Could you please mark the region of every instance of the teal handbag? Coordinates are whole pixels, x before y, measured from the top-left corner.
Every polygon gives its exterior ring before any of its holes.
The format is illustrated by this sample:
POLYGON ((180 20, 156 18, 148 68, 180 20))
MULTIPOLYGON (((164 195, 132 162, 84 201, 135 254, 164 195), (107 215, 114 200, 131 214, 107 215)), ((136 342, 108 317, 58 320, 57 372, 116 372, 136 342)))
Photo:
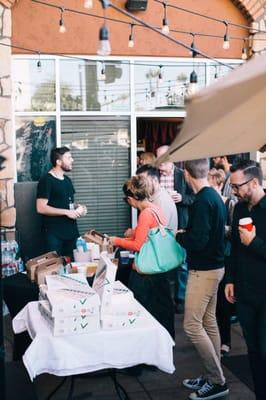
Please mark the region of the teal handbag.
POLYGON ((167 228, 162 225, 156 212, 151 209, 151 211, 157 219, 159 226, 155 228, 150 229, 146 242, 144 243, 139 252, 135 254, 135 263, 137 271, 144 274, 155 274, 167 272, 180 266, 184 262, 185 256, 185 251, 176 241, 175 236, 173 231, 167 228))

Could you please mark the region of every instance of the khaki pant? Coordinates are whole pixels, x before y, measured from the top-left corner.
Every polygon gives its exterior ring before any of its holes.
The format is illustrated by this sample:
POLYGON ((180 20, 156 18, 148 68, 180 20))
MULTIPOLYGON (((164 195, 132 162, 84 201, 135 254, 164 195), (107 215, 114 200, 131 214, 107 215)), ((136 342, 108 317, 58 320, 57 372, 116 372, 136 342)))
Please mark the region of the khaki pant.
POLYGON ((216 307, 218 286, 224 275, 224 268, 205 271, 190 270, 189 273, 185 301, 184 329, 187 335, 190 339, 201 357, 207 372, 205 377, 210 383, 223 385, 225 381, 220 361, 220 337, 216 319, 216 307))

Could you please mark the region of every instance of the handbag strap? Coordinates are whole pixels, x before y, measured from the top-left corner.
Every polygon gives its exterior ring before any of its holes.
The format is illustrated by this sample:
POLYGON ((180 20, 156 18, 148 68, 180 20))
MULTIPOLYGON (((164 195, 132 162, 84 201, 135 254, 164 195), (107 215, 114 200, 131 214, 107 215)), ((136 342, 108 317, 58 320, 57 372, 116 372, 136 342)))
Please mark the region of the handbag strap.
POLYGON ((161 233, 164 237, 166 235, 165 228, 166 226, 163 224, 162 223, 160 218, 158 214, 154 209, 150 207, 149 209, 154 216, 159 226, 159 228, 161 232, 161 233))

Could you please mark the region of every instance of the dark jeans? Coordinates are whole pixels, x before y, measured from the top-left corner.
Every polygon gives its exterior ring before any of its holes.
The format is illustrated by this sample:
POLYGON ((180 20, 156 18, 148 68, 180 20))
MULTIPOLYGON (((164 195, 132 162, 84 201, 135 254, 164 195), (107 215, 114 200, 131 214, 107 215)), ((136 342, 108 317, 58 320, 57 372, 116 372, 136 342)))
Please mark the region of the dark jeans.
POLYGON ((45 234, 46 252, 55 251, 61 256, 69 256, 73 261, 73 250, 75 249, 76 245, 76 238, 75 238, 71 240, 64 240, 59 238, 55 235, 49 231, 45 231, 45 234))
POLYGON ((224 292, 225 286, 225 278, 220 282, 217 294, 217 301, 216 312, 217 322, 221 339, 221 344, 225 344, 229 346, 231 346, 231 317, 233 308, 231 303, 230 303, 226 300, 224 292))
POLYGON ((165 327, 173 338, 175 338, 174 319, 174 306, 171 294, 169 279, 167 273, 151 275, 145 275, 137 273, 135 270, 132 270, 129 279, 128 287, 133 291, 135 297, 158 322, 165 327))
POLYGON ((248 294, 244 299, 238 297, 237 306, 237 313, 241 325, 248 349, 249 360, 255 388, 256 400, 266 400, 266 387, 265 383, 266 375, 266 296, 257 294, 255 290, 248 294))

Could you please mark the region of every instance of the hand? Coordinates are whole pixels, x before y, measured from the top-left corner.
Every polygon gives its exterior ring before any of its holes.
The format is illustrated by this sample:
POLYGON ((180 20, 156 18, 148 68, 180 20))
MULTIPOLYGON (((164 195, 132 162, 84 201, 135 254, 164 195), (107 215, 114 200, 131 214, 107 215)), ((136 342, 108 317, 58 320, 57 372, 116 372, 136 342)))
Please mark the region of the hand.
POLYGON ((244 228, 239 226, 238 228, 239 230, 240 237, 241 243, 245 245, 245 246, 249 246, 251 242, 252 242, 256 235, 256 230, 255 226, 253 226, 252 231, 248 231, 248 230, 244 228))
POLYGON ((178 203, 182 202, 182 195, 179 193, 172 193, 171 196, 174 202, 177 203, 178 203))
POLYGON ((71 210, 73 209, 69 210, 67 209, 65 213, 65 217, 66 216, 71 219, 76 219, 80 216, 79 213, 78 214, 76 210, 71 210))
POLYGON ((78 206, 79 207, 75 208, 75 212, 77 213, 78 218, 84 215, 84 207, 82 205, 78 205, 78 206))
POLYGON ((116 237, 114 237, 110 236, 109 238, 109 242, 114 246, 115 245, 114 240, 115 242, 116 237))
POLYGON ((236 300, 234 293, 234 284, 226 284, 225 289, 225 296, 228 302, 232 304, 233 304, 237 301, 236 300))
POLYGON ((128 228, 124 233, 124 237, 127 238, 131 238, 133 236, 133 232, 134 230, 130 228, 128 228))

